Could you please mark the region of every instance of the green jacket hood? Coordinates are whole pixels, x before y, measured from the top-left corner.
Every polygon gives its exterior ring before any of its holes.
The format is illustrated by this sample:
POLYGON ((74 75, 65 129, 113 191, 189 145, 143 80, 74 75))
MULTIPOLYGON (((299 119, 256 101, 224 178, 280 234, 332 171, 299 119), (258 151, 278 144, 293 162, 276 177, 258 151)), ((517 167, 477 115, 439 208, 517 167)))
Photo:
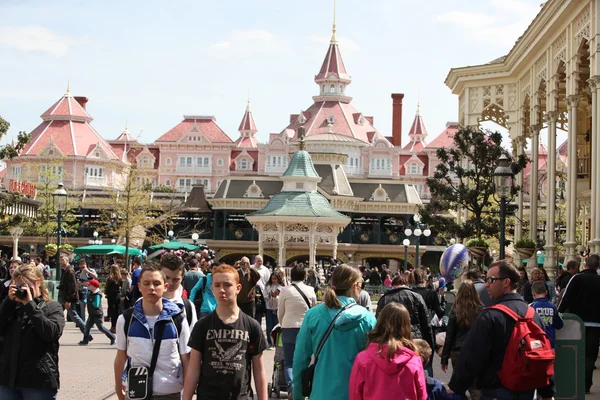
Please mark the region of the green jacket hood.
MULTIPOLYGON (((339 318, 336 321, 333 328, 345 331, 353 329, 361 323, 366 317, 369 312, 363 307, 358 305, 353 298, 342 296, 338 296, 338 298, 343 307, 353 302, 355 305, 350 307, 343 311, 339 318)), ((332 309, 325 307, 324 311, 328 313, 332 320, 340 310, 340 308, 336 308, 332 309)))

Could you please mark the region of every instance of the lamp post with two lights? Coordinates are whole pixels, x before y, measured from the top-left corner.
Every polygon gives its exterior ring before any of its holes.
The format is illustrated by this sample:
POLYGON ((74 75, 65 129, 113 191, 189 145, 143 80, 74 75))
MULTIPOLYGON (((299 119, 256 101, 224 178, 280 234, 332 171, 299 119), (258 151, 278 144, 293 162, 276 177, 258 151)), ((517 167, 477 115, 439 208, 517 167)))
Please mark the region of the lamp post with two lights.
POLYGON ((56 264, 56 280, 60 281, 61 273, 60 259, 61 253, 60 253, 62 230, 62 220, 63 212, 65 212, 67 207, 67 193, 62 182, 61 182, 53 193, 53 207, 57 215, 57 241, 56 264))
POLYGON ((503 153, 499 159, 499 163, 493 174, 494 178, 495 194, 499 201, 500 205, 500 222, 499 259, 504 260, 505 256, 506 238, 505 240, 506 212, 506 203, 511 199, 514 186, 514 175, 513 170, 511 167, 511 159, 504 154, 503 153))

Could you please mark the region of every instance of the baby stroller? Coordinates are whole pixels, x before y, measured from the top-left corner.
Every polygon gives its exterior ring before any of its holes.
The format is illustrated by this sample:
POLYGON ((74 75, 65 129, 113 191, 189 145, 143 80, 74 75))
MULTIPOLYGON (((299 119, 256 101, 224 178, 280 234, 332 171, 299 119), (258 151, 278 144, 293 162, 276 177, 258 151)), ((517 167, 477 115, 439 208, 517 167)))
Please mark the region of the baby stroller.
POLYGON ((274 363, 271 383, 268 384, 268 395, 270 398, 273 393, 277 399, 280 397, 281 391, 287 392, 287 386, 284 371, 284 354, 282 342, 282 329, 279 323, 277 324, 270 333, 273 343, 275 343, 275 348, 274 363))

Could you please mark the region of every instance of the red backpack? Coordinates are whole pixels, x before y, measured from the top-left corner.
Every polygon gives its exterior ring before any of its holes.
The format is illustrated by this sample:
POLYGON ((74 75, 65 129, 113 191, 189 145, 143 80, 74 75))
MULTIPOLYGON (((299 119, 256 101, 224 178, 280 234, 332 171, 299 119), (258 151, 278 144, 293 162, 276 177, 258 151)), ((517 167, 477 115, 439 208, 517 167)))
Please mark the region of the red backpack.
POLYGON ((554 367, 555 353, 551 346, 550 340, 544 330, 535 323, 533 319, 535 311, 532 307, 528 306, 526 316, 522 317, 506 306, 498 304, 488 308, 502 311, 516 322, 508 343, 501 368, 497 373, 503 386, 512 391, 524 391, 538 389, 549 384, 549 378, 554 375, 554 367))

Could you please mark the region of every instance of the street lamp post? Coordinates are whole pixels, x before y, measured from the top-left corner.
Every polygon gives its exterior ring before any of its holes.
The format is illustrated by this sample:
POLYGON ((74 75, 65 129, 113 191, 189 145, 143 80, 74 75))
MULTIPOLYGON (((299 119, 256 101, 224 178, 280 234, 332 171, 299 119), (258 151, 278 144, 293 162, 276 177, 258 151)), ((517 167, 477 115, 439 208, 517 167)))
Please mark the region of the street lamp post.
POLYGON ((494 180, 495 192, 500 201, 500 240, 499 259, 505 259, 505 254, 506 241, 505 236, 506 212, 506 205, 507 199, 511 196, 512 192, 514 176, 511 166, 511 159, 504 154, 499 158, 499 163, 497 167, 494 171, 494 180))
POLYGON ((198 245, 197 244, 199 238, 199 234, 197 233, 193 233, 191 236, 191 238, 193 242, 194 245, 198 245))
POLYGON ((61 274, 60 257, 60 251, 62 231, 62 213, 66 211, 67 203, 67 193, 62 182, 61 182, 53 193, 53 207, 57 215, 57 241, 56 264, 56 280, 60 281, 61 274))
POLYGON ((406 271, 408 267, 407 261, 408 253, 408 247, 410 244, 410 240, 407 238, 403 240, 404 250, 404 271, 406 271))
POLYGON ((404 232, 408 239, 412 234, 417 238, 416 243, 416 247, 415 264, 414 269, 419 268, 419 256, 420 238, 423 234, 423 236, 428 237, 431 235, 431 231, 426 224, 421 224, 421 218, 420 214, 416 214, 413 216, 414 224, 414 230, 409 227, 404 232))

